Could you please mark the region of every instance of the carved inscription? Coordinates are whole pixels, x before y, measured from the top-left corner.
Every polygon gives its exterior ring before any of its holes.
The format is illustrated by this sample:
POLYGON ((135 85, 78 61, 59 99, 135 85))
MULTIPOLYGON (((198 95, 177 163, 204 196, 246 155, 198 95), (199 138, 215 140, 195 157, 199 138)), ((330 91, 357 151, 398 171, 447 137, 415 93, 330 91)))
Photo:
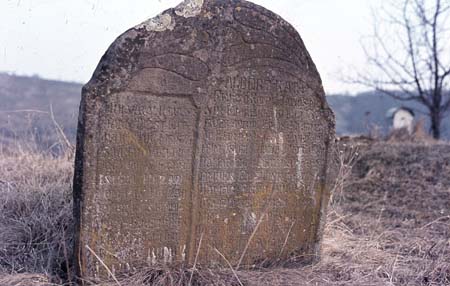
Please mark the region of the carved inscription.
POLYGON ((182 259, 178 248, 179 242, 186 239, 186 231, 179 231, 183 228, 182 221, 188 213, 183 204, 192 188, 192 165, 195 133, 197 121, 197 112, 188 98, 176 98, 126 93, 110 98, 101 111, 97 141, 101 144, 98 149, 97 170, 97 181, 98 195, 108 202, 101 204, 97 214, 101 219, 102 227, 117 230, 101 236, 102 243, 106 248, 103 254, 112 253, 126 261, 130 260, 130 255, 136 259, 155 259, 160 262, 165 259, 163 250, 157 257, 156 252, 165 247, 170 250, 171 260, 182 259), (128 239, 136 242, 130 245, 128 239), (128 249, 125 254, 122 249, 128 249), (143 253, 149 257, 142 257, 143 253))
MULTIPOLYGON (((205 118, 205 135, 200 161, 200 185, 202 220, 199 231, 207 233, 213 246, 217 242, 239 240, 235 253, 228 253, 228 259, 237 259, 261 215, 266 214, 269 221, 257 232, 265 236, 266 243, 255 244, 256 251, 264 253, 280 251, 276 246, 283 244, 282 237, 269 234, 282 232, 286 233, 292 221, 301 220, 306 226, 313 221, 308 222, 308 213, 318 206, 316 186, 322 166, 319 162, 325 160, 325 140, 328 130, 323 130, 324 121, 317 116, 320 106, 318 99, 306 85, 295 79, 288 80, 279 78, 234 76, 217 77, 215 82, 221 83, 211 91, 205 118), (303 169, 304 162, 308 162, 308 169, 303 169)), ((306 241, 310 237, 302 237, 302 233, 314 231, 308 226, 306 230, 293 234, 298 241, 306 241)))

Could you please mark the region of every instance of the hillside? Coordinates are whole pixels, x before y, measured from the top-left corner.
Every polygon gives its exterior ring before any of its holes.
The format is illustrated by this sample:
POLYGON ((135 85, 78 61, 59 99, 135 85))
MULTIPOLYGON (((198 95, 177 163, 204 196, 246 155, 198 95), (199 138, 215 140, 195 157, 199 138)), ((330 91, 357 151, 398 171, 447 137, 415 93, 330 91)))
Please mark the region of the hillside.
MULTIPOLYGON (((71 83, 59 81, 41 79, 37 77, 30 77, 16 76, 0 73, 0 132, 3 138, 18 139, 34 137, 46 149, 56 138, 52 121, 49 114, 51 104, 52 104, 56 122, 61 125, 70 141, 74 142, 75 138, 77 117, 82 85, 78 83, 71 83)), ((331 95, 327 97, 328 101, 336 116, 337 130, 337 135, 358 134, 368 134, 376 125, 384 135, 388 132, 390 125, 390 120, 386 118, 386 114, 389 109, 405 105, 418 111, 418 117, 424 117, 423 111, 420 106, 413 102, 401 103, 385 95, 372 93, 363 93, 357 96, 339 95, 331 95)), ((450 116, 444 119, 443 133, 444 138, 450 139, 450 116)))
MULTIPOLYGON (((322 260, 317 264, 307 267, 299 267, 288 263, 281 267, 251 271, 238 270, 234 273, 227 269, 219 270, 201 269, 197 271, 172 269, 163 266, 157 269, 143 269, 118 277, 120 285, 136 286, 141 285, 187 285, 192 274, 192 285, 314 285, 329 286, 336 285, 371 286, 394 285, 450 285, 450 145, 441 143, 407 143, 351 140, 341 143, 341 175, 329 209, 323 244, 322 260)), ((72 159, 50 157, 42 153, 25 152, 22 147, 17 153, 0 154, 0 217, 0 286, 36 285, 41 286, 61 285, 70 265, 71 225, 71 193, 72 159)), ((98 285, 119 285, 113 281, 107 281, 98 285)))
MULTIPOLYGON (((336 130, 339 135, 360 134, 369 134, 370 131, 378 127, 382 134, 386 134, 389 130, 391 123, 389 119, 385 116, 391 108, 405 106, 414 110, 416 114, 416 120, 424 119, 426 129, 429 130, 429 120, 427 119, 426 112, 421 105, 415 102, 401 102, 383 94, 372 92, 365 92, 356 96, 342 95, 333 95, 326 97, 336 116, 336 130)), ((442 132, 443 138, 450 139, 450 116, 446 116, 443 121, 442 132)))
POLYGON ((41 79, 37 77, 26 77, 9 75, 0 73, 0 133, 3 143, 8 142, 13 145, 15 141, 35 142, 45 149, 52 147, 57 138, 50 112, 50 106, 52 106, 55 120, 62 128, 71 141, 75 141, 76 128, 78 109, 81 91, 81 84, 41 79))

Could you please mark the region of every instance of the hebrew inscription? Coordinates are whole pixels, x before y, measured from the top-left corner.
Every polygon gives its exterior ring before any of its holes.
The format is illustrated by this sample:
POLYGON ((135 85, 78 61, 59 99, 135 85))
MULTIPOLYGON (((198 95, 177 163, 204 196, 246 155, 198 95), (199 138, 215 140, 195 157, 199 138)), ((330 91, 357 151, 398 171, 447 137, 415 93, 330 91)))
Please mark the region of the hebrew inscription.
MULTIPOLYGON (((95 191, 91 199, 97 203, 85 211, 98 226, 91 235, 95 238, 89 242, 102 245, 98 254, 116 267, 126 267, 130 257, 137 261, 167 261, 182 260, 183 250, 179 242, 186 240, 186 233, 178 230, 187 228, 182 225, 183 219, 189 212, 184 203, 188 201, 192 182, 193 153, 198 112, 191 102, 191 98, 166 97, 126 92, 111 95, 108 102, 99 109, 97 131, 94 139, 97 143, 95 191)), ((91 261, 96 266, 100 261, 91 261)))
MULTIPOLYGON (((260 253, 259 259, 263 260, 268 255, 277 256, 286 237, 272 234, 290 232, 292 248, 302 242, 306 244, 311 240, 310 234, 317 231, 317 225, 312 219, 311 213, 320 208, 320 199, 317 195, 317 181, 322 170, 321 162, 325 161, 327 130, 322 128, 325 123, 323 119, 316 116, 320 111, 320 103, 309 88, 295 79, 290 81, 274 78, 232 77, 228 76, 216 79, 220 84, 211 90, 205 120, 205 136, 201 155, 200 174, 201 213, 197 232, 205 233, 209 243, 218 249, 234 249, 226 253, 229 260, 237 262, 243 252, 249 237, 253 232, 262 216, 266 217, 255 237, 256 242, 251 245, 251 253, 260 253), (314 136, 317 143, 312 145, 310 136, 314 136), (302 91, 303 97, 294 96, 302 91), (297 228, 291 229, 297 223, 297 228)), ((206 252, 207 261, 221 258, 206 252)), ((248 262, 255 261, 255 255, 248 262)))

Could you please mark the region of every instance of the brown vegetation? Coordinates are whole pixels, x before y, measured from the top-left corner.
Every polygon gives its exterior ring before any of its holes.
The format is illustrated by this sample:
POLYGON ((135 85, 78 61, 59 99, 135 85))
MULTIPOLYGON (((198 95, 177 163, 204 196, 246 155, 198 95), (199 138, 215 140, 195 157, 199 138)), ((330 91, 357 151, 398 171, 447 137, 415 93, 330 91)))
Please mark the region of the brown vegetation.
POLYGON ((70 244, 72 217, 71 197, 72 163, 63 157, 54 157, 40 153, 30 151, 29 147, 22 146, 13 152, 3 151, 0 156, 0 273, 39 273, 59 275, 64 276, 66 265, 66 258, 71 254, 65 252, 70 250, 70 244))
MULTIPOLYGON (((342 145, 342 160, 341 178, 347 178, 337 188, 330 206, 323 244, 323 253, 321 261, 315 265, 301 268, 292 267, 250 271, 236 271, 238 278, 228 268, 222 271, 169 269, 165 267, 139 270, 100 285, 212 285, 304 285, 450 285, 450 145, 441 143, 399 142, 378 142, 350 140, 342 145), (357 152, 359 155, 351 172, 348 166, 357 152)), ((70 255, 71 193, 72 161, 66 159, 19 149, 13 152, 3 152, 0 157, 0 285, 10 286, 33 285, 61 285, 66 278, 70 255)))

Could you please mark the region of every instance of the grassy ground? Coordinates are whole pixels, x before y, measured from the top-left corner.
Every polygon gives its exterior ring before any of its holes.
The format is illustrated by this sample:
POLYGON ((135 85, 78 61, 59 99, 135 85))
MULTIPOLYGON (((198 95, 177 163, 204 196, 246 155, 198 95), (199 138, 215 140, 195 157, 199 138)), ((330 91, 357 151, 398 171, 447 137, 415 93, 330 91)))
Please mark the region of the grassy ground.
MULTIPOLYGON (((237 271, 233 273, 229 270, 211 272, 207 270, 195 272, 192 278, 193 285, 276 285, 450 285, 450 145, 430 143, 360 142, 350 141, 343 148, 343 188, 338 187, 330 205, 323 245, 322 259, 317 265, 301 268, 280 268, 257 271, 237 271), (357 151, 359 155, 351 171, 346 165, 357 151), (349 145, 358 145, 357 150, 349 145)), ((70 256, 71 232, 71 194, 72 160, 65 157, 53 157, 24 148, 16 150, 2 151, 0 155, 0 286, 61 285, 66 277, 66 266, 70 256)), ((142 285, 145 281, 149 285, 188 285, 192 272, 161 268, 139 272, 132 276, 118 278, 121 285, 142 285)), ((119 285, 114 280, 101 285, 119 285)))

